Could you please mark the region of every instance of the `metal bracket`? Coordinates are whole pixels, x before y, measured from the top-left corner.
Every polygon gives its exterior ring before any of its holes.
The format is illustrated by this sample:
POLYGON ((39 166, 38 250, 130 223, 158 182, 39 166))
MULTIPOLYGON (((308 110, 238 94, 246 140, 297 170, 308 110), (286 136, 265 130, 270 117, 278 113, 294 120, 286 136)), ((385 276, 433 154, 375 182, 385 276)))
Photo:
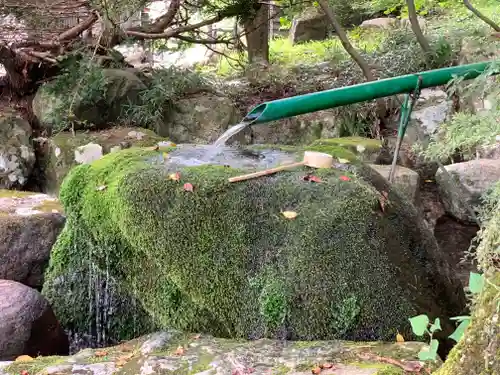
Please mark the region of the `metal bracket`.
POLYGON ((418 78, 417 84, 413 92, 405 94, 405 99, 401 107, 400 118, 400 122, 398 128, 397 142, 389 175, 389 182, 393 184, 394 175, 399 154, 403 138, 404 138, 414 106, 419 98, 421 93, 422 82, 422 78, 420 75, 418 78))

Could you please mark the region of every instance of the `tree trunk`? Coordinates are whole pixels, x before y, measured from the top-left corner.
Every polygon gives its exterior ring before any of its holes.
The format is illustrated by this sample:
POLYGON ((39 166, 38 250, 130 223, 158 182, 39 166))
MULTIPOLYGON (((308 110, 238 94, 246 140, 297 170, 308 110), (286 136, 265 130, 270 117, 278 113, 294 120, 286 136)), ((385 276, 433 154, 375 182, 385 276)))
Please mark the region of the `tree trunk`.
POLYGON ((414 0, 407 0, 407 3, 409 18, 412 30, 416 37, 419 44, 426 55, 427 59, 432 55, 432 50, 428 42, 421 29, 418 21, 418 17, 416 11, 414 0))
POLYGON ((269 61, 269 4, 261 4, 253 17, 244 21, 244 28, 247 40, 247 45, 248 59, 250 64, 258 62, 267 64, 269 61))
POLYGON ((337 19, 333 11, 328 4, 327 0, 319 0, 318 2, 322 9, 333 26, 335 31, 339 38, 344 48, 347 52, 358 65, 361 69, 367 81, 374 81, 375 77, 372 72, 368 64, 353 46, 352 46, 344 29, 340 23, 337 19))
MULTIPOLYGON (((374 81, 376 79, 370 68, 369 64, 365 60, 353 46, 349 40, 347 34, 335 15, 333 11, 326 0, 319 0, 318 2, 324 12, 332 25, 343 46, 346 51, 361 69, 367 81, 374 81)), ((387 108, 383 99, 377 99, 377 116, 381 123, 384 124, 384 120, 387 113, 387 108)), ((381 126, 378 123, 372 130, 373 135, 378 137, 379 135, 381 126)))
POLYGON ((463 0, 464 5, 475 15, 490 26, 497 32, 500 32, 500 26, 498 25, 492 20, 484 15, 479 11, 471 4, 469 0, 463 0))

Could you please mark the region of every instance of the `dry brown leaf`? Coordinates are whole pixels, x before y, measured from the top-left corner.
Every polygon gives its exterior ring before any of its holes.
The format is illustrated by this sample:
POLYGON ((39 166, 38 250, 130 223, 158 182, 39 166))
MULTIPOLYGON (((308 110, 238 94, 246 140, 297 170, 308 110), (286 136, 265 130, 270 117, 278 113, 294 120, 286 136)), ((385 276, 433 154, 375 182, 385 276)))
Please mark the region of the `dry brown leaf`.
POLYGON ((320 367, 324 369, 330 369, 334 368, 334 365, 331 363, 325 363, 320 366, 320 367))
POLYGON ((189 192, 193 192, 194 190, 194 186, 190 183, 185 183, 183 187, 184 190, 189 192))
POLYGON ((399 332, 396 336, 396 342, 401 343, 405 342, 403 335, 402 336, 399 332))
POLYGON ((152 151, 158 151, 159 149, 159 145, 155 145, 155 146, 148 147, 147 150, 152 151))
POLYGON ((169 175, 169 179, 175 181, 179 181, 181 178, 181 176, 179 172, 175 172, 177 173, 173 173, 169 175))
POLYGON ((183 347, 181 346, 180 346, 176 349, 175 354, 176 355, 183 355, 185 351, 183 347))
POLYGON ((319 366, 314 368, 310 371, 314 374, 320 374, 322 370, 319 366))
POLYGON ((294 219, 299 215, 294 211, 283 211, 282 214, 285 218, 290 219, 294 219))
POLYGON ((107 355, 109 353, 106 351, 96 351, 94 354, 94 356, 99 357, 103 357, 107 355))
POLYGON ((26 370, 22 370, 20 373, 20 375, 29 375, 29 372, 26 370))

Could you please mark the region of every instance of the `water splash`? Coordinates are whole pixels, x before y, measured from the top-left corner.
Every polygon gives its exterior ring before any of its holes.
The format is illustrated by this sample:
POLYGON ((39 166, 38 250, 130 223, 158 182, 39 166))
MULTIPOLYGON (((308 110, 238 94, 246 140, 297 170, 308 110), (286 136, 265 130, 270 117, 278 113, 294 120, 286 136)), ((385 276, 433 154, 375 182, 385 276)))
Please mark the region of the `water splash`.
POLYGON ((240 132, 251 124, 251 122, 247 121, 243 121, 226 130, 213 144, 214 147, 220 147, 225 146, 227 141, 232 137, 240 132))

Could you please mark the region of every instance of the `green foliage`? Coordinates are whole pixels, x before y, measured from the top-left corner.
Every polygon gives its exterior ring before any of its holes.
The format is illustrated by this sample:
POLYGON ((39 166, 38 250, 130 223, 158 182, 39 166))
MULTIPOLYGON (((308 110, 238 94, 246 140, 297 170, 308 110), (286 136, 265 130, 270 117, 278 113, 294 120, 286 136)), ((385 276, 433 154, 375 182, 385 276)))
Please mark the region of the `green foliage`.
POLYGON ((173 110, 176 101, 189 93, 194 93, 209 87, 207 80, 195 72, 175 67, 168 67, 170 68, 155 69, 148 78, 147 87, 140 95, 141 99, 139 105, 129 105, 122 120, 132 124, 139 124, 144 127, 153 128, 167 119, 169 111, 173 110))
POLYGON ((500 112, 500 88, 497 77, 492 76, 493 71, 499 71, 500 65, 494 63, 491 68, 474 80, 465 82, 461 79, 456 79, 450 83, 449 91, 460 96, 464 103, 482 100, 488 100, 493 108, 479 113, 467 112, 461 112, 454 114, 450 120, 440 125, 439 131, 431 137, 429 145, 422 153, 428 160, 445 160, 459 152, 466 158, 472 158, 482 148, 496 143, 496 137, 500 132, 500 123, 498 119, 500 112))
MULTIPOLYGON (((419 359, 423 361, 434 361, 437 357, 437 353, 439 345, 439 341, 432 338, 435 333, 442 330, 440 318, 436 318, 431 325, 428 315, 422 314, 409 319, 413 333, 418 336, 428 335, 430 338, 429 345, 429 349, 423 349, 419 354, 419 359)), ((457 342, 462 338, 466 329, 469 325, 471 320, 471 316, 460 316, 450 318, 450 320, 459 322, 459 325, 449 337, 450 338, 457 342)), ((470 272, 469 287, 470 292, 477 295, 483 291, 484 287, 484 276, 476 273, 470 272)))
POLYGON ((43 87, 47 94, 58 98, 52 102, 53 109, 50 113, 51 118, 45 119, 48 122, 57 125, 52 129, 57 132, 69 129, 72 125, 75 117, 74 112, 74 105, 77 103, 90 107, 97 105, 106 92, 107 86, 107 81, 103 73, 103 69, 99 64, 92 60, 74 55, 65 56, 61 62, 62 72, 52 81, 43 87))

